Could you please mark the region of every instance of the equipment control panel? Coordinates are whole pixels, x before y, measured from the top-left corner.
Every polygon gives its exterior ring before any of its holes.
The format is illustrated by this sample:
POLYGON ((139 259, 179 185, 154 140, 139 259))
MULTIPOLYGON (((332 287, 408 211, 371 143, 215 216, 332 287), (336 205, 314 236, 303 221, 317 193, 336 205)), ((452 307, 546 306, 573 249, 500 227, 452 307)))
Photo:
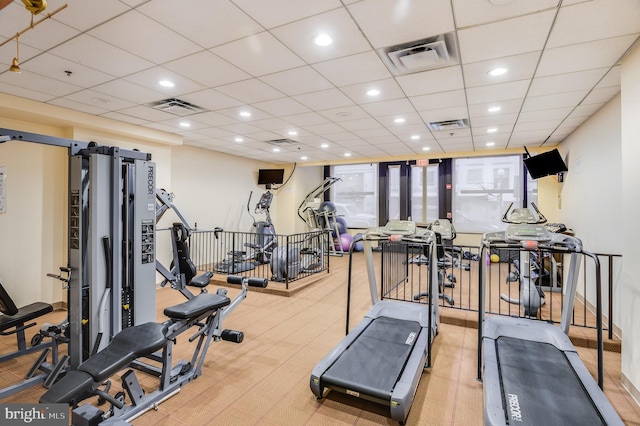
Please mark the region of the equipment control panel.
POLYGON ((510 224, 505 231, 505 239, 513 241, 535 241, 542 242, 552 240, 549 232, 544 226, 536 224, 510 224))

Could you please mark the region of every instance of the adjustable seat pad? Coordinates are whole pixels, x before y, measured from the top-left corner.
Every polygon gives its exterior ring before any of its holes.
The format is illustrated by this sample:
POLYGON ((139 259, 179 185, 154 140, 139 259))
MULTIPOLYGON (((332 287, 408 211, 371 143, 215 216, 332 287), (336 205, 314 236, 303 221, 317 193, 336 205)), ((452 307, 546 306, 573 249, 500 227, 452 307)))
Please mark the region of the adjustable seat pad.
POLYGON ((43 403, 69 403, 86 392, 92 392, 93 383, 100 383, 127 366, 137 358, 148 355, 164 347, 167 342, 165 335, 167 326, 161 323, 149 322, 144 324, 124 329, 115 336, 107 347, 80 365, 77 371, 72 371, 68 373, 59 381, 52 386, 39 400, 43 403))
POLYGON ((28 321, 32 320, 52 311, 53 309, 52 305, 40 302, 36 302, 17 309, 19 310, 13 315, 0 315, 0 332, 3 332, 8 329, 19 326, 28 321))
POLYGON ((164 315, 173 319, 184 320, 194 319, 203 314, 221 308, 230 304, 230 298, 216 294, 202 293, 183 303, 169 307, 164 309, 164 315))

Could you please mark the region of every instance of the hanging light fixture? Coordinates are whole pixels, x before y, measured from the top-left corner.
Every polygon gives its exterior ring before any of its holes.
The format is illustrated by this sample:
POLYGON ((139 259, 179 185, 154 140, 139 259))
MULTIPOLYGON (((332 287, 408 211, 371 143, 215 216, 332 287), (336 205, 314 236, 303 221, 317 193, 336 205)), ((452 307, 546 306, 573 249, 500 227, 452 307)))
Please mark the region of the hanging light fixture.
POLYGON ((21 73, 21 71, 19 65, 19 34, 16 34, 16 57, 13 58, 12 64, 9 69, 12 72, 17 73, 21 73))

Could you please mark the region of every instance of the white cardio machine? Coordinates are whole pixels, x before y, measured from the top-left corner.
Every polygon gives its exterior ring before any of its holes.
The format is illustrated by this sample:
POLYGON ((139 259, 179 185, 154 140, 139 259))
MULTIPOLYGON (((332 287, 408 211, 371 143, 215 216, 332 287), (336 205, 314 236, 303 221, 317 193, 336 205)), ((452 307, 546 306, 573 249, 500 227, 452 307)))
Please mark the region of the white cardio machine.
MULTIPOLYGON (((371 298, 373 304, 363 320, 323 359, 314 367, 310 379, 310 388, 318 399, 324 398, 325 388, 388 406, 391 418, 404 424, 412 404, 424 368, 431 365, 431 343, 438 330, 438 312, 437 297, 438 293, 437 268, 431 267, 427 276, 430 296, 427 304, 395 300, 379 300, 372 251, 372 242, 387 240, 425 249, 425 255, 429 256, 430 265, 436 265, 435 234, 429 230, 417 228, 412 221, 390 221, 385 227, 369 229, 363 236, 364 248, 371 298)), ((349 272, 349 294, 346 306, 349 310, 351 275, 349 272)), ((347 309, 347 329, 349 317, 347 309)))
MULTIPOLYGON (((563 304, 561 327, 536 319, 498 316, 485 316, 485 302, 487 266, 485 262, 480 262, 480 273, 478 347, 478 379, 483 381, 485 425, 623 425, 622 421, 602 391, 603 374, 602 357, 602 322, 600 292, 600 267, 597 256, 584 250, 579 239, 568 235, 551 233, 538 221, 531 223, 519 219, 528 216, 524 209, 516 209, 513 222, 506 218, 510 205, 502 220, 509 224, 505 231, 483 234, 480 258, 484 259, 488 250, 492 248, 547 251, 553 253, 569 254, 571 259, 563 304), (580 260, 585 256, 594 261, 597 298, 598 366, 598 382, 596 382, 582 362, 568 336, 569 328, 573 311, 580 260)), ((532 203, 539 218, 544 218, 532 203)))

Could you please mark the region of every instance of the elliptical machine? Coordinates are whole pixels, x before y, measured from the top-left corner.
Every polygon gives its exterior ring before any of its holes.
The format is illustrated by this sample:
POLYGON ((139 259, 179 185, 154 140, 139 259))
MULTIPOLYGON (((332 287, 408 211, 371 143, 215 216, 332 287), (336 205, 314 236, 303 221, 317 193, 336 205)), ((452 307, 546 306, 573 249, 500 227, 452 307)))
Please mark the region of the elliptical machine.
POLYGON ((272 253, 277 246, 277 240, 275 228, 272 222, 269 210, 273 199, 273 195, 270 191, 266 191, 261 197, 255 207, 253 215, 249 207, 251 202, 252 194, 251 191, 247 205, 247 210, 253 221, 253 226, 256 235, 254 243, 245 243, 245 246, 252 249, 255 252, 247 258, 253 258, 257 263, 265 264, 270 262, 272 253), (256 221, 254 214, 265 214, 265 221, 256 221))

